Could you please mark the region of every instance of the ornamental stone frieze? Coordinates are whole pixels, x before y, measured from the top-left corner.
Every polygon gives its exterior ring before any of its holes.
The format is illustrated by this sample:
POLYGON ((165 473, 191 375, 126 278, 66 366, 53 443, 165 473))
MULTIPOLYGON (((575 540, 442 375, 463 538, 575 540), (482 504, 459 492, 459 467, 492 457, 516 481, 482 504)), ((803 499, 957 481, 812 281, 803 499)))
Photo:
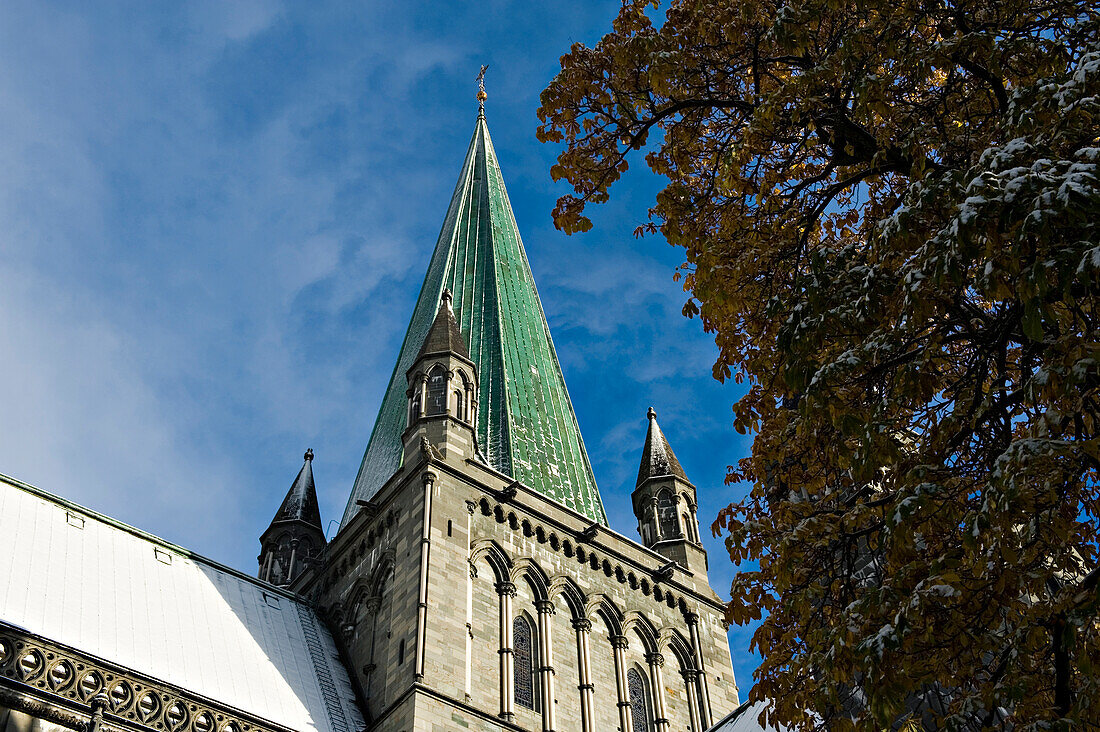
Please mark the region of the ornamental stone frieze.
POLYGON ((0 621, 0 704, 79 732, 86 732, 97 699, 103 702, 103 726, 116 729, 145 729, 166 732, 292 732, 288 728, 270 723, 239 711, 211 703, 208 699, 93 657, 61 644, 37 636, 0 621))

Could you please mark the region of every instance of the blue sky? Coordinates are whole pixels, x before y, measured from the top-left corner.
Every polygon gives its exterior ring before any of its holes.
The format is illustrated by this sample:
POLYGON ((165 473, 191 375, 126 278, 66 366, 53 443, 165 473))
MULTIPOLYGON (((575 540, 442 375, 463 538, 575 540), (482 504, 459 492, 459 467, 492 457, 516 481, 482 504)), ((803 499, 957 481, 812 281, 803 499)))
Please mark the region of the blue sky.
MULTIPOLYGON (((625 177, 587 234, 567 237, 554 230, 549 212, 563 190, 547 174, 557 149, 535 141, 537 99, 572 42, 594 43, 609 27, 618 3, 284 3, 268 0, 109 4, 9 0, 0 6, 0 400, 0 471, 253 573, 261 534, 311 446, 324 520, 337 519, 346 502, 477 116, 474 76, 488 62, 488 123, 612 527, 633 537, 635 524, 629 502, 651 405, 699 494, 704 535, 718 510, 743 491, 722 485, 725 469, 748 451, 749 442, 733 430, 730 408, 741 388, 710 379, 716 348, 697 322, 680 316, 685 295, 671 277, 683 254, 656 237, 637 241, 632 233, 662 182, 640 168, 625 177)), ((757 661, 747 653, 749 630, 735 628, 729 634, 739 683, 746 692, 757 661)), ((709 539, 712 586, 726 598, 733 569, 719 540, 709 539)))

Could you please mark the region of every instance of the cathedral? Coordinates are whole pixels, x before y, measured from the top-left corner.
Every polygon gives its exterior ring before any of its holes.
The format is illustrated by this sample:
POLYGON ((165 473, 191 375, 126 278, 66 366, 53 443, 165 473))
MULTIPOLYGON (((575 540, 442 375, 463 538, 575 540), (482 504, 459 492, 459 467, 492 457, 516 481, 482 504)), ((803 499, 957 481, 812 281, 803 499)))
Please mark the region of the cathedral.
POLYGON ((326 541, 314 483, 311 450, 272 520, 262 534, 255 578, 12 478, 0 477, 0 732, 403 732, 407 731, 678 732, 753 728, 747 718, 726 717, 740 705, 719 597, 710 588, 696 511, 696 493, 650 408, 632 504, 637 523, 628 536, 608 524, 490 138, 482 107, 434 252, 337 533, 326 541))

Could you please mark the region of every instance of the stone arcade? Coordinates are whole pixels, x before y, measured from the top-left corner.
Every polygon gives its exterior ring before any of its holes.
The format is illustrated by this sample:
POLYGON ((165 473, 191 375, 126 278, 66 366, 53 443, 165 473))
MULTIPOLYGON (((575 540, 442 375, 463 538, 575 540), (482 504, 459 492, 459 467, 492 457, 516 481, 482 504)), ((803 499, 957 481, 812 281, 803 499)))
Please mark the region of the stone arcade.
POLYGON ((13 479, 0 478, 0 732, 109 729, 172 732, 487 730, 702 732, 739 705, 720 601, 710 587, 696 514, 696 494, 651 411, 633 502, 641 544, 609 528, 482 113, 477 124, 432 260, 338 533, 326 544, 313 481, 311 451, 262 539, 257 580, 13 479))

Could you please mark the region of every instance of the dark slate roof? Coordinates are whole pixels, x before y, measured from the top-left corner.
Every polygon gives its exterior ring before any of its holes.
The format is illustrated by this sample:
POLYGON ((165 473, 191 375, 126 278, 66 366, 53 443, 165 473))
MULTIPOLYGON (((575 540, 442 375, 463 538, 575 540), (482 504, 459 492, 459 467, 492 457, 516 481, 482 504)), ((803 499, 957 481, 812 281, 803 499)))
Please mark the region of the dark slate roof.
POLYGON ((452 297, 449 290, 444 290, 435 318, 428 332, 417 356, 416 361, 430 354, 447 353, 452 353, 467 360, 471 360, 464 338, 451 306, 452 297))
POLYGON ((287 521, 303 521, 323 531, 312 469, 313 452, 310 448, 304 455, 304 463, 274 518, 271 524, 287 521))
POLYGON ((651 478, 666 476, 674 476, 687 482, 686 476, 672 449, 657 423, 655 411, 650 407, 647 413, 649 425, 641 460, 636 486, 651 478))
POLYGON ((453 293, 455 315, 479 377, 477 441, 490 467, 597 523, 608 523, 569 396, 484 116, 480 115, 393 372, 387 387, 341 524, 345 527, 359 510, 358 500, 370 500, 403 463, 402 435, 407 420, 407 377, 437 316, 444 288, 453 293))

